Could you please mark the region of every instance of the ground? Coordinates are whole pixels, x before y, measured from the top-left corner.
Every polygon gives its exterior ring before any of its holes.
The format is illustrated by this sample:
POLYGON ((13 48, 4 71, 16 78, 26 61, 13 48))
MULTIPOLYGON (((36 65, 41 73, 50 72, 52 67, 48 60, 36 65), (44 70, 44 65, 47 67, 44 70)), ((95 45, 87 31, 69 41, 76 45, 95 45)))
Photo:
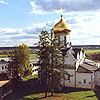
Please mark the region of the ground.
POLYGON ((43 95, 45 94, 37 94, 26 96, 21 100, 98 100, 94 92, 92 91, 80 91, 78 92, 74 92, 66 93, 62 93, 54 94, 54 96, 52 97, 43 98, 43 95))
POLYGON ((6 97, 5 98, 4 100, 100 100, 100 92, 97 92, 97 93, 91 90, 78 89, 74 88, 66 88, 66 90, 59 93, 54 93, 54 96, 51 97, 50 94, 51 93, 49 93, 47 98, 44 98, 45 94, 44 92, 39 91, 37 91, 41 89, 39 88, 44 86, 40 86, 40 85, 37 79, 36 80, 30 79, 31 80, 26 80, 21 82, 17 82, 16 86, 15 84, 13 85, 15 85, 14 88, 11 89, 14 89, 14 92, 13 92, 6 97))
POLYGON ((40 85, 40 83, 38 79, 32 79, 24 81, 19 81, 15 83, 13 80, 14 83, 12 87, 13 91, 13 92, 5 97, 4 100, 100 100, 100 91, 94 92, 96 91, 83 89, 69 88, 67 87, 59 93, 54 93, 54 96, 50 96, 50 93, 49 93, 47 98, 44 98, 45 95, 42 89, 42 87, 45 87, 42 85, 40 85))

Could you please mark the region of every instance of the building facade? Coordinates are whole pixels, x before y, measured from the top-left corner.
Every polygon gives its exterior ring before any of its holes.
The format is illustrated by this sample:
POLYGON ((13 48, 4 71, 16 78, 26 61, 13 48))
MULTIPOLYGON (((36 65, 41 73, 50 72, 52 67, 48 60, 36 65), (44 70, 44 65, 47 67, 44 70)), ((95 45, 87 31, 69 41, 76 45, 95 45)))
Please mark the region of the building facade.
POLYGON ((7 73, 8 63, 7 61, 3 60, 1 60, 0 63, 0 73, 7 73))
POLYGON ((57 42, 60 47, 64 49, 63 51, 65 52, 64 59, 64 76, 61 80, 61 84, 65 87, 69 87, 82 88, 90 88, 88 89, 94 88, 94 84, 95 76, 94 77, 95 70, 99 69, 98 68, 97 64, 94 62, 90 60, 86 59, 84 49, 80 48, 72 48, 71 42, 70 39, 70 35, 71 31, 69 27, 68 28, 68 24, 66 24, 62 16, 61 17, 60 21, 56 24, 54 25, 53 29, 55 38, 57 38, 57 42))

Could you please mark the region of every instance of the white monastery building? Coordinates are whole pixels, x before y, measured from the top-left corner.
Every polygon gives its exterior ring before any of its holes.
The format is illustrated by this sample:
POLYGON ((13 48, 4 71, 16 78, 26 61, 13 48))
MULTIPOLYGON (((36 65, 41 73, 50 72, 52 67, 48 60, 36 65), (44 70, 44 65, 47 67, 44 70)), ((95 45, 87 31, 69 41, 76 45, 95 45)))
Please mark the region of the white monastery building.
POLYGON ((7 73, 8 63, 7 61, 3 60, 1 60, 0 63, 0 74, 3 73, 7 73))
MULTIPOLYGON (((69 29, 67 22, 66 24, 62 16, 61 17, 60 21, 56 24, 54 25, 53 29, 54 33, 54 37, 57 38, 58 45, 63 49, 64 55, 63 54, 64 58, 64 77, 61 82, 64 85, 62 86, 69 87, 83 88, 87 88, 91 89, 94 88, 95 84, 95 72, 97 72, 96 70, 98 69, 98 65, 96 64, 97 63, 88 59, 86 59, 84 49, 80 48, 72 48, 71 42, 70 40, 70 36, 71 32, 70 27, 69 29)), ((99 75, 98 77, 100 77, 100 75, 99 75)), ((100 74, 100 71, 99 73, 100 74)))

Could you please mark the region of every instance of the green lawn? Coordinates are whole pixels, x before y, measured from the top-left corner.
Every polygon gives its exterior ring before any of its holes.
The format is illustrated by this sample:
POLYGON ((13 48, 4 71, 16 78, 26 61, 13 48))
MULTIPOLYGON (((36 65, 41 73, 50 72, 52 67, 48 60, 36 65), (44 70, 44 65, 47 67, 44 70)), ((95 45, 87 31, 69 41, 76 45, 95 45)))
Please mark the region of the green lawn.
MULTIPOLYGON (((69 98, 68 99, 69 100, 97 100, 97 97, 96 97, 94 92, 92 91, 82 91, 80 92, 74 92, 64 95, 67 97, 65 98, 69 98)), ((64 100, 67 100, 66 99, 64 100)))
POLYGON ((36 54, 30 54, 30 59, 37 59, 38 57, 38 55, 36 54))
POLYGON ((89 55, 97 53, 97 54, 100 53, 100 50, 98 49, 89 49, 84 51, 86 52, 85 53, 89 55))
POLYGON ((26 76, 22 79, 27 80, 28 80, 36 78, 38 78, 38 75, 33 75, 29 74, 31 75, 26 76))
POLYGON ((99 54, 100 56, 100 50, 98 49, 87 49, 89 50, 85 50, 86 56, 86 58, 93 60, 97 62, 100 61, 99 54))
MULTIPOLYGON (((74 92, 63 94, 65 93, 60 93, 56 94, 52 97, 42 98, 41 100, 98 100, 97 97, 96 97, 94 92, 92 91, 82 91, 78 92, 74 92)), ((40 100, 39 98, 43 97, 45 95, 43 94, 34 94, 32 95, 25 96, 23 99, 20 100, 40 100)))
POLYGON ((7 55, 3 55, 5 54, 1 55, 0 54, 0 58, 4 58, 9 56, 7 55))

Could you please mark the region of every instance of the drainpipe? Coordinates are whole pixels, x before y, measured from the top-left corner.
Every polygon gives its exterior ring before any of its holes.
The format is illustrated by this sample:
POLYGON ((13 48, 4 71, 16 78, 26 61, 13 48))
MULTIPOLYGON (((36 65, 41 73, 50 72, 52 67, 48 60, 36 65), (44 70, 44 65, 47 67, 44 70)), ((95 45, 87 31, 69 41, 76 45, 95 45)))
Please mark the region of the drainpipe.
POLYGON ((75 89, 76 87, 76 69, 75 71, 75 89))
POLYGON ((76 87, 76 70, 77 72, 76 65, 76 61, 75 63, 75 70, 74 68, 75 72, 75 89, 76 87))

